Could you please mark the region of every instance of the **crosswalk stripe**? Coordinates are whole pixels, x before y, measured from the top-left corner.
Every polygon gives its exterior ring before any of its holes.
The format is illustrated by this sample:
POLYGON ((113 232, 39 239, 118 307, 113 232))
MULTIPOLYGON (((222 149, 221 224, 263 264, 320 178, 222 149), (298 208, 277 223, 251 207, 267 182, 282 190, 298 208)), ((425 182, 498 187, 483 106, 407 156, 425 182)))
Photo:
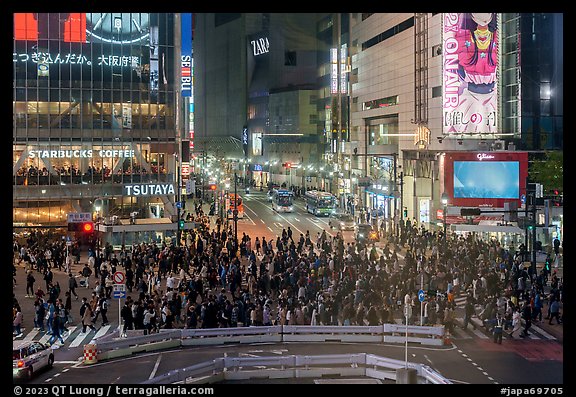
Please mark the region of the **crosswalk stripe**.
POLYGON ((472 332, 477 336, 482 339, 490 339, 489 337, 477 329, 473 329, 472 332))
POLYGON ((68 331, 64 337, 63 335, 63 340, 65 341, 70 337, 77 327, 78 326, 74 326, 70 328, 68 328, 68 331))
POLYGON ((78 333, 78 334, 75 338, 70 345, 70 347, 76 347, 80 345, 83 341, 89 334, 90 330, 90 328, 87 328, 87 332, 85 333, 78 333))
POLYGON ((40 338, 39 342, 44 343, 46 343, 50 338, 52 336, 47 333, 46 333, 40 338))
POLYGON ((106 333, 111 326, 110 325, 106 325, 101 327, 96 334, 92 339, 90 342, 91 343, 98 338, 106 334, 106 333))
POLYGON ((29 341, 34 339, 35 336, 39 334, 39 330, 34 329, 25 336, 23 340, 25 341, 29 341))
POLYGON ((472 339, 472 336, 468 335, 465 331, 455 326, 454 328, 453 326, 453 333, 456 334, 455 336, 460 339, 472 339))
POLYGON ((550 334, 545 331, 539 327, 533 324, 532 323, 531 329, 537 332, 546 338, 552 340, 556 340, 557 338, 550 334))

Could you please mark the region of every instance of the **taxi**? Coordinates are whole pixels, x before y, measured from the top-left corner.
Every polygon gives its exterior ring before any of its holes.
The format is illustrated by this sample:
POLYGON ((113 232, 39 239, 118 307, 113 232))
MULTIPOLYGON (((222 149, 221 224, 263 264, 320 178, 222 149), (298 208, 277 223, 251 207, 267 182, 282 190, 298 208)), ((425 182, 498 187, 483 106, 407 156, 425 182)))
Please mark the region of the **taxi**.
POLYGON ((20 379, 28 380, 32 378, 35 372, 44 368, 52 368, 54 361, 54 352, 50 345, 36 341, 21 341, 13 341, 13 380, 20 379))

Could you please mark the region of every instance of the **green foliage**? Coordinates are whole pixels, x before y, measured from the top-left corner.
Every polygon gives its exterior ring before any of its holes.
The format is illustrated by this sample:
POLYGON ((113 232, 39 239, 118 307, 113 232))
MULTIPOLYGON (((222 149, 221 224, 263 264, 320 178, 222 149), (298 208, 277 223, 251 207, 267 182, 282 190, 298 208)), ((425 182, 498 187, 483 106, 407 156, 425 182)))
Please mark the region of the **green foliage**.
POLYGON ((563 151, 552 151, 546 153, 544 160, 535 160, 529 169, 529 174, 530 180, 536 183, 542 183, 544 191, 547 191, 557 189, 562 192, 563 190, 563 151))

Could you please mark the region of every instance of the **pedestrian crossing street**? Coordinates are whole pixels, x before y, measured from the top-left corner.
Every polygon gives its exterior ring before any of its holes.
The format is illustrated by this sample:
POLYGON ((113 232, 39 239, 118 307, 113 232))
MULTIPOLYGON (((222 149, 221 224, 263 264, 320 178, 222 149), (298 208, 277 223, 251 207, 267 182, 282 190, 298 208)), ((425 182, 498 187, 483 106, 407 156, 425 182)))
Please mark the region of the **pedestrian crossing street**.
MULTIPOLYGON (((86 344, 93 343, 96 339, 104 336, 117 330, 117 325, 109 324, 98 328, 96 333, 88 328, 86 333, 82 333, 82 325, 77 325, 69 326, 68 331, 62 336, 64 344, 57 340, 55 346, 70 348, 82 347, 86 344)), ((480 319, 473 316, 467 330, 462 329, 463 321, 463 317, 456 317, 456 324, 453 329, 453 334, 449 337, 453 340, 479 339, 488 340, 492 339, 492 335, 484 328, 480 319), (472 324, 476 325, 476 329, 473 328, 472 324)), ((553 341, 558 339, 533 323, 528 338, 521 338, 517 335, 512 339, 519 340, 548 340, 553 341)), ((25 329, 21 335, 12 337, 14 341, 19 340, 35 340, 47 343, 51 337, 46 332, 34 329, 28 332, 25 329)), ((454 298, 458 309, 463 309, 458 312, 463 311, 466 299, 465 295, 454 298)), ((511 339, 505 331, 503 335, 503 340, 511 339)), ((395 322, 399 324, 403 323, 402 318, 396 318, 395 322)))
MULTIPOLYGON (((453 329, 453 335, 451 335, 451 339, 470 339, 474 338, 485 339, 492 339, 492 335, 486 331, 483 325, 482 320, 475 316, 471 318, 467 331, 463 329, 464 319, 463 317, 456 317, 456 323, 453 329), (474 330, 473 323, 476 327, 474 330)), ((558 339, 535 324, 533 322, 529 331, 529 335, 527 339, 542 340, 556 340, 558 339)), ((455 301, 457 308, 464 310, 466 299, 466 295, 462 295, 455 298, 455 301)), ((506 329, 503 335, 503 340, 507 339, 525 339, 518 337, 523 327, 512 338, 506 333, 511 331, 506 329)))
MULTIPOLYGON (((114 331, 118 328, 110 324, 107 325, 101 327, 95 332, 87 328, 86 333, 82 333, 82 326, 80 325, 69 326, 67 331, 62 336, 64 343, 63 345, 58 337, 53 345, 61 347, 73 348, 94 342, 94 340, 114 331)), ((48 343, 51 336, 44 331, 41 331, 34 329, 28 332, 24 331, 20 336, 14 336, 13 341, 21 340, 26 341, 35 340, 44 343, 48 343)))

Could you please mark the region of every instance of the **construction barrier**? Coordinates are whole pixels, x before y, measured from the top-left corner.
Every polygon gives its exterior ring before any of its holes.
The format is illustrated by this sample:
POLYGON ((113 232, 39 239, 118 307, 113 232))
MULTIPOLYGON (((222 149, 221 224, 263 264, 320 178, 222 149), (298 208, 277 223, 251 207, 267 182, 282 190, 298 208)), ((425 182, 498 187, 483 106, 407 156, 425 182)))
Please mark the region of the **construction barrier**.
POLYGON ((97 345, 93 343, 85 344, 83 349, 84 353, 83 358, 84 356, 84 364, 93 364, 98 362, 97 353, 97 345))

